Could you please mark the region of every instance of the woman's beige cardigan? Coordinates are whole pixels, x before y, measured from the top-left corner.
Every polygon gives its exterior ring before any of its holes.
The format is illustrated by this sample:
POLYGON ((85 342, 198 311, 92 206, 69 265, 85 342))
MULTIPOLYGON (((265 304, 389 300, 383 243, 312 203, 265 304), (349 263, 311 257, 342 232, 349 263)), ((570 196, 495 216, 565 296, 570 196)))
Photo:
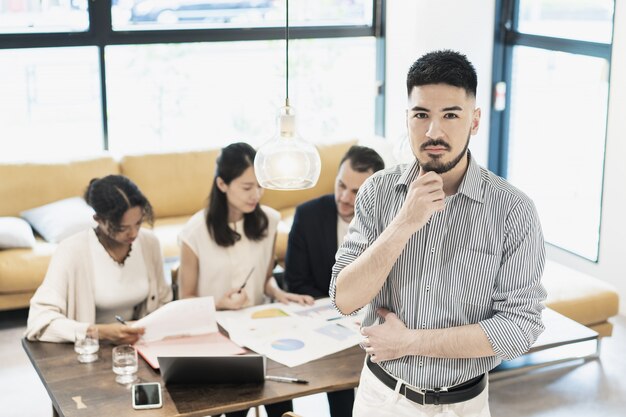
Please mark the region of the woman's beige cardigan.
MULTIPOLYGON (((94 269, 89 250, 88 237, 92 230, 85 230, 62 241, 54 252, 43 282, 30 301, 30 308, 25 336, 29 340, 36 340, 52 342, 73 342, 75 330, 84 329, 95 322, 96 311, 93 286, 94 278, 94 269)), ((134 318, 139 318, 151 312, 172 299, 171 288, 165 283, 163 264, 159 241, 151 231, 141 229, 138 238, 145 262, 149 281, 149 291, 147 299, 135 307, 134 318)))

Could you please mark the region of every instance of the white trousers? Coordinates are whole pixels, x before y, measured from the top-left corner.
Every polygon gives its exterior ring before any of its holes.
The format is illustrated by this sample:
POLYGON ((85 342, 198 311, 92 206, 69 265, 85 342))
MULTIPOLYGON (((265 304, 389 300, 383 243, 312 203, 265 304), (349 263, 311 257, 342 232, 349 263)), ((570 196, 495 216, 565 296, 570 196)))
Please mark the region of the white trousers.
POLYGON ((480 395, 467 401, 453 404, 435 405, 421 405, 414 402, 383 384, 365 365, 362 371, 353 409, 353 417, 463 417, 490 417, 490 413, 488 401, 488 384, 480 395))

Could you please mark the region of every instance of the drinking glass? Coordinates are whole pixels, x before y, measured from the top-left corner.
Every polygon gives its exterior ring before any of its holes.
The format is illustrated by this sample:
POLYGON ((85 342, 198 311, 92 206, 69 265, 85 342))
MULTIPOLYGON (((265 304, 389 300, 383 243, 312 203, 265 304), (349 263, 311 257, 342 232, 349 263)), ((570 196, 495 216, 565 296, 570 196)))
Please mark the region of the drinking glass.
POLYGON ((96 361, 98 358, 97 352, 99 351, 99 347, 98 328, 93 328, 77 330, 75 334, 74 350, 78 355, 78 361, 82 363, 90 363, 96 361))
POLYGON ((121 345, 113 348, 112 353, 112 368, 114 373, 117 374, 115 381, 120 384, 126 385, 136 381, 136 373, 138 369, 138 359, 137 352, 133 346, 129 345, 121 345))

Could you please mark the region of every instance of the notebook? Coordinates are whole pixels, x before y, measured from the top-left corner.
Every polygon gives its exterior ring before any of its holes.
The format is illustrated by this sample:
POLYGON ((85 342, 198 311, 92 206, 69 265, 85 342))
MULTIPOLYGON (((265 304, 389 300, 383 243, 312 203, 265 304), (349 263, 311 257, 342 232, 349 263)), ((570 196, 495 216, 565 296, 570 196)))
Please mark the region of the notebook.
POLYGON ((201 357, 186 357, 158 356, 160 367, 161 376, 166 385, 179 384, 213 384, 236 383, 261 383, 265 380, 266 358, 262 355, 252 354, 248 355, 236 355, 201 357))
POLYGON ((246 350, 222 334, 218 332, 203 335, 189 336, 182 336, 146 343, 140 342, 134 345, 138 352, 153 369, 159 369, 160 363, 157 358, 162 356, 181 357, 185 356, 195 357, 237 355, 246 353, 246 350))

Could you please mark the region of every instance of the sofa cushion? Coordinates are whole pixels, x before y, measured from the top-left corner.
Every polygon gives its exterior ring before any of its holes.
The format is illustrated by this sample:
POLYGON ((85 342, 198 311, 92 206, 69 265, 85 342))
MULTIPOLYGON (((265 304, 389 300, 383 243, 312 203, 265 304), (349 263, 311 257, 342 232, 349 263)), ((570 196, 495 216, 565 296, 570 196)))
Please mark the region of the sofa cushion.
POLYGON ((546 306, 582 324, 589 326, 605 323, 607 319, 618 314, 619 304, 619 298, 615 289, 612 285, 594 277, 585 274, 551 261, 547 261, 542 282, 547 291, 548 295, 546 306))
POLYGON ((156 219, 152 230, 159 240, 161 245, 162 252, 166 260, 180 257, 180 248, 178 244, 178 235, 191 216, 177 216, 172 217, 156 219))
POLYGON ((47 242, 57 243, 74 234, 88 228, 94 228, 97 224, 93 218, 95 211, 80 197, 74 197, 47 204, 43 206, 27 210, 20 213, 47 242))
POLYGON ((70 197, 82 196, 92 178, 102 177, 106 175, 119 173, 118 165, 110 156, 86 160, 81 160, 64 163, 36 164, 27 163, 21 164, 0 164, 0 182, 0 216, 19 216, 19 212, 70 197))
POLYGON ((0 217, 0 249, 17 248, 32 248, 35 243, 35 237, 29 224, 22 219, 15 217, 0 217))
POLYGON ((212 185, 215 169, 215 162, 220 150, 126 156, 120 161, 121 172, 137 184, 140 189, 152 204, 156 218, 161 218, 181 216, 191 216, 207 204, 209 191, 212 185))
POLYGON ((0 294, 7 294, 25 292, 34 292, 42 282, 46 272, 52 254, 57 245, 37 240, 33 249, 9 249, 0 251, 0 294))

